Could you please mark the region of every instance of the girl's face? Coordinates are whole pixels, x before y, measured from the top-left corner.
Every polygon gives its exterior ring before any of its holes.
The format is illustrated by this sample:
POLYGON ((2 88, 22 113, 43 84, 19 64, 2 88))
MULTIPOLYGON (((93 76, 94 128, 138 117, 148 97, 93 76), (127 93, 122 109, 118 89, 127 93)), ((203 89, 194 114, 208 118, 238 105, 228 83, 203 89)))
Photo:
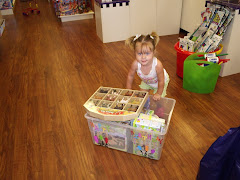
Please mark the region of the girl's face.
POLYGON ((152 64, 153 59, 154 55, 153 46, 151 43, 143 44, 139 42, 137 42, 136 45, 135 51, 136 59, 141 65, 146 66, 152 64))

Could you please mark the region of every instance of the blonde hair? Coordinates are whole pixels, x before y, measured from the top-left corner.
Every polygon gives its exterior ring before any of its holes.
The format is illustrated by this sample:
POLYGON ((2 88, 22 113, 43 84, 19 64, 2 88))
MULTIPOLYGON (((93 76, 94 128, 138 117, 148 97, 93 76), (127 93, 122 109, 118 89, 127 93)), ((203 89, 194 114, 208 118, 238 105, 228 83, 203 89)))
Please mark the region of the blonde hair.
POLYGON ((150 43, 154 46, 153 47, 152 51, 154 51, 160 39, 156 32, 152 32, 151 34, 143 35, 139 35, 133 36, 129 38, 125 41, 125 45, 129 46, 133 51, 134 49, 135 51, 136 45, 138 42, 146 45, 149 43, 150 43))

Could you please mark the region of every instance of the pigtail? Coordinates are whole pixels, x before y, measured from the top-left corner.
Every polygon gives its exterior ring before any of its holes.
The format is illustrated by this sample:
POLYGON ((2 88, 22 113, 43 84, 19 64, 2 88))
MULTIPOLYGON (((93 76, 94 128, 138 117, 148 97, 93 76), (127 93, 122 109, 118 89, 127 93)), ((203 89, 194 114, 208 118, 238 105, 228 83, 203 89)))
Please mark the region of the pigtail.
POLYGON ((156 47, 158 43, 160 38, 159 37, 156 32, 152 32, 151 34, 145 35, 138 34, 135 36, 133 36, 129 38, 125 41, 125 45, 129 47, 133 50, 135 50, 135 46, 137 42, 143 43, 145 44, 147 42, 151 42, 153 46, 153 50, 155 50, 155 46, 156 47))
POLYGON ((156 47, 160 39, 157 33, 155 32, 153 32, 149 35, 153 37, 154 46, 156 47))
POLYGON ((129 47, 133 50, 134 50, 135 43, 134 40, 135 36, 133 36, 131 37, 126 40, 125 41, 125 45, 129 47))

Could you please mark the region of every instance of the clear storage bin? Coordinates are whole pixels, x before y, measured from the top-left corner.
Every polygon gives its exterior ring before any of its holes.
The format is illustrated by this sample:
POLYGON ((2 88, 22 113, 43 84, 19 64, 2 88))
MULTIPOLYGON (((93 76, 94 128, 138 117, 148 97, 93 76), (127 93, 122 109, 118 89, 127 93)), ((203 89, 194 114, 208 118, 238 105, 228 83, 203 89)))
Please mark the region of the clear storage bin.
POLYGON ((145 108, 152 110, 161 118, 165 119, 165 127, 161 129, 161 132, 157 131, 154 131, 146 129, 133 127, 130 125, 131 121, 119 122, 110 121, 106 121, 102 120, 92 117, 85 113, 85 117, 88 121, 89 131, 91 132, 92 140, 94 144, 103 146, 114 149, 145 157, 152 159, 158 160, 160 159, 163 146, 166 136, 170 122, 172 114, 175 104, 175 100, 170 98, 163 98, 159 101, 154 101, 150 95, 149 97, 149 101, 145 104, 145 108))

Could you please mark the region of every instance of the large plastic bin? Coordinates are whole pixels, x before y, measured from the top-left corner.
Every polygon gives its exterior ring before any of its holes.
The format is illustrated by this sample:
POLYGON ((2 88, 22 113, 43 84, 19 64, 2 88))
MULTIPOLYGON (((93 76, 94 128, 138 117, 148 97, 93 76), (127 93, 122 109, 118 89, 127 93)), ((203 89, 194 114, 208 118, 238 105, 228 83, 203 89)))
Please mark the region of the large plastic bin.
POLYGON ((101 120, 90 116, 87 114, 85 114, 85 118, 88 120, 88 124, 90 132, 91 132, 92 140, 94 144, 104 146, 110 148, 115 149, 137 155, 146 157, 152 159, 158 160, 160 159, 163 146, 166 136, 170 122, 172 114, 175 104, 175 100, 170 98, 163 98, 159 101, 152 100, 152 96, 150 96, 150 105, 149 109, 156 111, 161 110, 160 116, 165 119, 166 123, 166 127, 164 128, 162 132, 149 130, 130 126, 131 125, 126 125, 118 122, 108 121, 101 120))
POLYGON ((185 59, 190 55, 194 53, 195 52, 192 52, 186 51, 179 47, 179 42, 177 42, 174 47, 177 53, 177 59, 176 64, 177 62, 177 68, 176 72, 179 77, 183 78, 183 67, 185 59))
MULTIPOLYGON (((176 64, 177 62, 177 68, 176 72, 179 77, 183 78, 183 70, 184 62, 188 56, 189 56, 195 53, 196 52, 192 52, 186 51, 179 47, 179 42, 177 42, 174 46, 175 49, 177 53, 177 59, 176 64)), ((216 54, 220 54, 221 53, 223 49, 223 45, 221 43, 218 48, 214 51, 216 54)))
POLYGON ((199 60, 193 60, 199 56, 197 55, 202 55, 205 53, 195 53, 186 58, 184 65, 183 88, 191 92, 199 93, 201 94, 205 94, 212 93, 214 90, 218 79, 219 73, 222 67, 218 64, 211 62, 199 60), (201 63, 204 66, 200 66, 201 63))

